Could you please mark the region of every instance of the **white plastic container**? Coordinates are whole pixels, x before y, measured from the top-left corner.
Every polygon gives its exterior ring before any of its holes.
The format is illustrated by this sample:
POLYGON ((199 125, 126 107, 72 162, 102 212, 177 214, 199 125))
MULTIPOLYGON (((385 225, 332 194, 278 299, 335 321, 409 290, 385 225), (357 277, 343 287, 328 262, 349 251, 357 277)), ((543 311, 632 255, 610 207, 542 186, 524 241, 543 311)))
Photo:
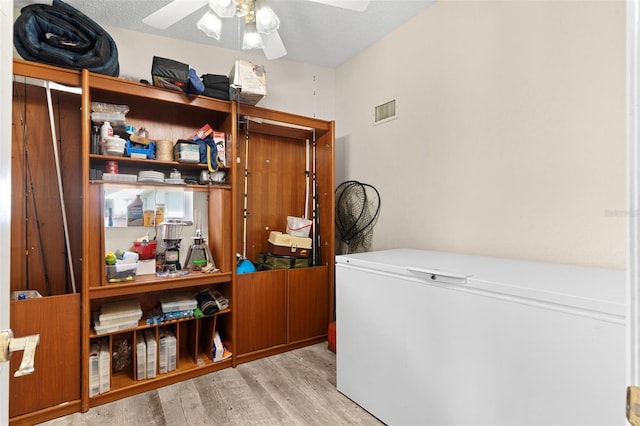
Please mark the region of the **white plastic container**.
POLYGON ((146 343, 144 337, 143 332, 138 332, 136 336, 136 380, 143 380, 147 378, 146 374, 147 372, 146 368, 147 364, 147 360, 146 356, 147 354, 146 343))
POLYGON ((302 237, 308 237, 312 226, 312 221, 304 218, 289 216, 287 216, 287 222, 286 233, 293 236, 302 237))
POLYGON ((157 347, 157 343, 153 332, 149 329, 144 331, 147 354, 146 355, 146 375, 147 379, 156 377, 156 369, 157 347))
POLYGON ((103 325, 97 324, 94 325, 94 330, 95 328, 96 335, 102 335, 107 333, 111 333, 135 328, 139 325, 139 320, 124 322, 112 324, 103 325))
POLYGON ((106 339, 102 339, 100 342, 100 346, 98 358, 99 378, 100 394, 110 391, 111 357, 109 347, 109 341, 106 339))
POLYGON ((158 370, 160 374, 166 373, 176 369, 176 339, 172 332, 168 328, 164 327, 159 329, 159 339, 158 370))
POLYGON ((112 137, 114 133, 113 134, 113 129, 109 121, 104 121, 104 122, 100 129, 100 140, 103 144, 106 142, 108 137, 112 137))
POLYGON ((100 392, 100 378, 99 361, 100 345, 98 340, 92 340, 91 342, 89 360, 89 396, 92 397, 98 395, 100 392))
POLYGON ((112 325, 122 323, 127 323, 141 320, 142 312, 139 301, 135 299, 106 303, 102 305, 100 312, 99 319, 100 325, 112 325))
POLYGON ((160 302, 163 313, 172 312, 187 311, 191 311, 197 308, 197 300, 192 296, 188 294, 172 294, 168 295, 162 295, 160 298, 160 302))
POLYGON ((118 156, 123 156, 124 154, 126 142, 125 140, 117 136, 109 135, 103 141, 103 146, 105 155, 118 156))

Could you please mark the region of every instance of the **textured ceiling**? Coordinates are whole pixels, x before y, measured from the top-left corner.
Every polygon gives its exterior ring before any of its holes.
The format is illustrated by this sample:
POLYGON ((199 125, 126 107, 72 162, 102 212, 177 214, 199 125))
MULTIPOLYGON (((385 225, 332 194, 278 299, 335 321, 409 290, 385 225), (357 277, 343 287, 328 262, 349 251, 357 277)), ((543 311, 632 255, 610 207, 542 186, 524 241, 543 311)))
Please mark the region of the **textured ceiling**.
MULTIPOLYGON (((333 68, 343 63, 369 46, 425 9, 434 0, 372 0, 365 12, 358 12, 303 0, 269 0, 270 5, 281 20, 279 33, 288 52, 284 59, 333 68)), ((169 0, 66 0, 66 3, 78 9, 101 25, 117 27, 199 43, 237 50, 241 49, 238 35, 239 27, 237 18, 224 19, 221 40, 210 38, 196 28, 196 23, 207 9, 206 5, 165 30, 158 30, 141 23, 142 19, 170 2, 169 0)), ((42 3, 51 4, 52 1, 14 0, 14 6, 18 8, 34 3, 42 3)), ((262 50, 256 50, 251 52, 261 54, 262 50)))

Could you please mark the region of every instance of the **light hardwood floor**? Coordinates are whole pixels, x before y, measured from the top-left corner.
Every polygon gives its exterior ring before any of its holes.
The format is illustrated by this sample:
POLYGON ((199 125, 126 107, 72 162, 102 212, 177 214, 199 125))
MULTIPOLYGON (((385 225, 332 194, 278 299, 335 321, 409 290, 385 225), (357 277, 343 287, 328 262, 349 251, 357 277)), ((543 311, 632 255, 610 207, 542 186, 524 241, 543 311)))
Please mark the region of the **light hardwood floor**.
POLYGON ((165 425, 383 425, 378 420, 336 390, 336 355, 328 350, 325 342, 241 365, 168 386, 90 409, 87 413, 76 413, 46 422, 41 425, 142 425, 146 426, 165 425))

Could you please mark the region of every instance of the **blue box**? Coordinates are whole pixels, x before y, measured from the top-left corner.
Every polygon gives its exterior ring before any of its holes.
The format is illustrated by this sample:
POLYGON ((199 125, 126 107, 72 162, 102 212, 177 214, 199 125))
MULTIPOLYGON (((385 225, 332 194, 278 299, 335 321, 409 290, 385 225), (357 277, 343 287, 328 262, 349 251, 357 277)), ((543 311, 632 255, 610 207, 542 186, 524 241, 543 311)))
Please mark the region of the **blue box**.
POLYGON ((125 147, 126 151, 126 155, 133 158, 140 158, 155 159, 155 153, 156 151, 154 142, 149 142, 147 148, 137 148, 133 147, 131 142, 127 138, 125 147))

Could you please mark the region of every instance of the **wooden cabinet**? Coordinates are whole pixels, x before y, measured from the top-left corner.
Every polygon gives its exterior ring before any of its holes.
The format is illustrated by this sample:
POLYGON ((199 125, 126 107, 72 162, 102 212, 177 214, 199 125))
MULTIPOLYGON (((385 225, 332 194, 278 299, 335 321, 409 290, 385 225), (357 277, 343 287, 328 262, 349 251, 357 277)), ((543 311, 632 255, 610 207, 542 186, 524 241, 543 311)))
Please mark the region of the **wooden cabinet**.
POLYGON ((268 251, 268 239, 271 231, 286 232, 287 216, 306 217, 314 222, 311 234, 313 249, 309 267, 290 270, 272 270, 236 275, 237 313, 237 361, 243 362, 325 340, 329 323, 333 316, 334 212, 334 123, 240 104, 239 111, 241 123, 239 127, 238 167, 245 170, 244 175, 236 173, 235 186, 239 204, 236 236, 238 247, 249 260, 257 260, 259 253, 268 251))
POLYGON ((305 270, 299 269, 288 271, 287 283, 288 287, 288 342, 295 343, 326 335, 331 316, 329 310, 329 292, 327 286, 329 271, 329 267, 321 266, 305 270))
MULTIPOLYGON (((70 412, 68 406, 85 411, 94 406, 265 356, 326 340, 327 327, 333 315, 334 225, 334 122, 177 92, 84 71, 80 72, 17 60, 13 62, 16 74, 62 83, 81 89, 68 96, 61 95, 57 105, 66 105, 57 125, 65 132, 63 170, 65 181, 65 205, 70 221, 70 242, 76 289, 70 309, 75 316, 74 327, 67 335, 71 342, 42 337, 42 344, 63 346, 76 353, 78 366, 65 374, 67 379, 77 383, 75 395, 64 396, 65 411, 50 410, 45 414, 22 417, 43 420, 70 412), (140 171, 153 170, 168 174, 177 169, 185 177, 197 179, 207 165, 103 155, 90 151, 92 102, 127 106, 126 123, 136 128, 145 127, 153 140, 184 140, 205 124, 227 135, 225 183, 204 185, 193 183, 178 186, 192 193, 194 198, 205 200, 200 211, 207 242, 219 271, 211 274, 198 273, 161 277, 151 274, 137 275, 134 281, 111 283, 106 280, 105 254, 115 231, 108 229, 105 191, 107 187, 140 190, 160 190, 171 185, 161 183, 115 182, 100 178, 112 161, 117 162, 119 174, 137 175, 140 171), (218 290, 229 299, 229 307, 209 317, 176 319, 158 324, 148 324, 144 317, 133 327, 96 334, 93 317, 107 303, 131 299, 138 301, 145 316, 159 305, 160 297, 175 292, 196 293, 203 289, 218 290), (309 217, 314 222, 311 266, 295 270, 278 270, 236 274, 236 253, 255 261, 258 253, 266 251, 270 230, 285 231, 287 216, 309 217), (176 370, 139 380, 135 348, 145 332, 157 337, 167 329, 176 337, 176 370), (90 396, 89 363, 92 344, 102 342, 113 355, 124 344, 130 348, 128 362, 114 367, 112 356, 108 391, 90 396), (225 361, 213 362, 210 355, 214 332, 219 331, 233 355, 225 361)), ((21 258, 26 249, 22 240, 32 230, 27 227, 12 235, 12 290, 29 289, 23 277, 38 274, 34 256, 30 254, 31 263, 21 258)), ((35 105, 30 95, 22 109, 32 115, 39 116, 44 132, 49 121, 41 98, 35 105)), ((148 230, 161 243, 160 228, 128 227, 124 238, 131 242, 148 230)), ((49 258, 57 275, 64 277, 65 252, 49 258)), ((64 280, 56 279, 53 294, 72 293, 64 280)), ((24 179, 16 175, 12 184, 16 194, 26 191, 24 179)), ((17 200, 13 215, 22 218, 29 210, 17 200)), ((58 309, 52 298, 45 297, 43 312, 58 309)), ((46 409, 27 402, 22 411, 46 409)), ((193 234, 182 234, 182 244, 189 246, 193 234)), ((20 122, 19 109, 14 101, 14 122, 20 122)), ((23 168, 18 150, 14 160, 23 168)), ((56 237, 55 244, 64 244, 62 237, 56 237)), ((13 143, 21 142, 19 131, 13 143)), ((52 229, 61 225, 47 224, 52 229)))
POLYGON ((10 326, 16 336, 40 334, 40 341, 34 359, 35 372, 30 375, 14 377, 23 355, 19 353, 13 355, 8 365, 9 387, 9 414, 11 424, 33 424, 81 410, 81 295, 73 291, 71 276, 80 277, 82 265, 80 259, 82 235, 80 160, 80 95, 71 91, 51 90, 52 114, 56 123, 60 173, 64 185, 63 204, 58 190, 46 92, 44 82, 51 80, 69 87, 80 87, 79 73, 22 61, 15 61, 12 100, 11 218, 10 291, 35 290, 45 297, 10 301, 10 326), (65 245, 61 205, 66 209, 70 245, 65 245), (72 267, 68 264, 67 252, 72 254, 72 267))
POLYGON ((330 316, 329 310, 328 269, 327 265, 291 270, 272 270, 238 275, 236 281, 238 299, 237 310, 238 318, 236 350, 241 362, 247 361, 302 346, 325 339, 330 316))
POLYGON ((58 416, 80 410, 81 381, 80 376, 81 355, 80 348, 80 294, 66 294, 10 302, 11 328, 16 336, 40 334, 40 342, 37 348, 34 364, 35 370, 32 374, 13 378, 13 372, 17 371, 22 358, 22 353, 15 354, 10 360, 9 411, 12 424, 34 424, 58 416))
POLYGON ((237 292, 240 298, 237 308, 239 321, 237 332, 239 340, 236 351, 240 354, 258 351, 287 343, 286 328, 287 319, 286 304, 286 270, 277 270, 260 273, 251 273, 238 275, 236 280, 237 292))

